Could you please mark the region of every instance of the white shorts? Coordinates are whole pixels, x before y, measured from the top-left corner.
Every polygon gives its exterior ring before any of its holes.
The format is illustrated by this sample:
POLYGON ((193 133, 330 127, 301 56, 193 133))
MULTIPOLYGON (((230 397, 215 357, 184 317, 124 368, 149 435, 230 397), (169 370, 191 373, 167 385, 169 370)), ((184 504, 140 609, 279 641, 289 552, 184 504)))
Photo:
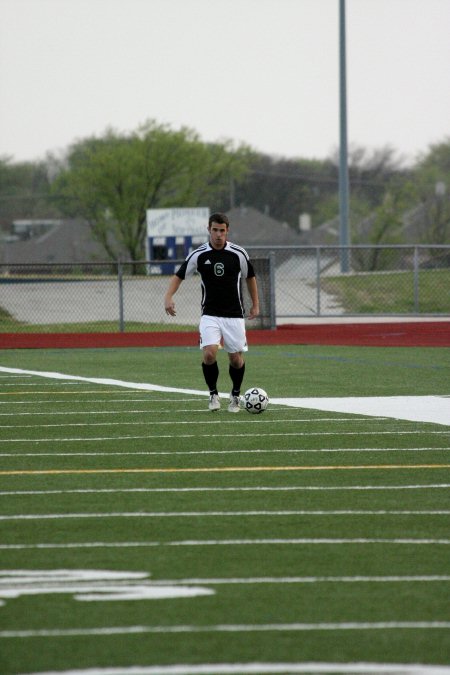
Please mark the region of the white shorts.
POLYGON ((223 347, 228 353, 247 352, 248 348, 246 337, 245 320, 242 318, 237 318, 219 317, 207 315, 202 315, 199 326, 200 336, 200 348, 202 349, 209 345, 221 345, 223 340, 223 347))

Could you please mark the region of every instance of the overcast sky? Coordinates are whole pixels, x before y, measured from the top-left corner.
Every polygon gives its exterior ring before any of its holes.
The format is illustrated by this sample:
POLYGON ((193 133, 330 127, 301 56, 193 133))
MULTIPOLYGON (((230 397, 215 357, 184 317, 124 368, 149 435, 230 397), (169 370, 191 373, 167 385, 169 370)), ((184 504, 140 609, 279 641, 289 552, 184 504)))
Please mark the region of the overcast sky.
MULTIPOLYGON (((43 159, 47 152, 63 152, 74 140, 103 134, 108 126, 124 132, 133 130, 150 117, 175 129, 185 125, 196 130, 204 141, 230 139, 248 144, 259 151, 277 156, 325 159, 339 147, 339 0, 0 0, 0 156, 12 156, 14 161, 43 159)), ((348 143, 370 149, 392 146, 407 163, 413 161, 431 145, 450 138, 450 0, 347 0, 348 143)))

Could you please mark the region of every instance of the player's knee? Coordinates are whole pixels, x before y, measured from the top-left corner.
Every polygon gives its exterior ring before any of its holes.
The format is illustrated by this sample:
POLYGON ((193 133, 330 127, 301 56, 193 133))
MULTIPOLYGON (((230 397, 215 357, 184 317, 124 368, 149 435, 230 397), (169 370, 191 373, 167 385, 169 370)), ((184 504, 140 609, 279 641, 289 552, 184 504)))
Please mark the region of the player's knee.
POLYGON ((212 365, 216 360, 217 349, 205 347, 203 350, 203 362, 207 365, 212 365))
POLYGON ((244 364, 244 360, 241 352, 236 352, 238 353, 230 353, 229 355, 229 359, 231 366, 237 369, 241 369, 244 364))

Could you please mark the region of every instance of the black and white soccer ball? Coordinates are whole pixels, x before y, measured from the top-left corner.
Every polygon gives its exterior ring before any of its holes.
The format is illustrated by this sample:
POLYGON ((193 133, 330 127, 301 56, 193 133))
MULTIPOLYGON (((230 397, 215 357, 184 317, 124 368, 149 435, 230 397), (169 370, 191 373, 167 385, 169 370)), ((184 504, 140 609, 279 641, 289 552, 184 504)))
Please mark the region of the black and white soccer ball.
POLYGON ((245 408, 249 413, 254 414, 259 414, 265 411, 269 403, 269 398, 265 390, 259 387, 255 387, 247 390, 244 395, 243 399, 245 408))

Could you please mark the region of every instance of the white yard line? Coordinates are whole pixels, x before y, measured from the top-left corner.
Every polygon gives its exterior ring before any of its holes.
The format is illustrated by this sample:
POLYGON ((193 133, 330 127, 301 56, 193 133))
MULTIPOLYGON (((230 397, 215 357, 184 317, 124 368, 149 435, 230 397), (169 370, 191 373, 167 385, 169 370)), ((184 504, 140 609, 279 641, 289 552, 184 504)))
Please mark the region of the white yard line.
MULTIPOLYGON (((249 432, 239 433, 220 433, 221 438, 229 437, 233 438, 240 437, 248 438, 273 437, 286 437, 290 436, 301 437, 332 436, 369 436, 392 435, 450 435, 450 429, 448 430, 414 430, 402 431, 398 430, 386 431, 357 431, 353 432, 341 431, 326 432, 322 431, 318 432, 268 432, 253 433, 249 432)), ((110 436, 41 438, 40 439, 32 438, 0 439, 0 443, 30 443, 34 444, 43 443, 90 442, 102 442, 122 440, 135 440, 144 439, 148 441, 152 439, 211 438, 217 438, 217 434, 212 433, 206 434, 194 434, 152 434, 130 435, 110 436)))
POLYGON ((262 510, 232 511, 190 511, 168 512, 122 512, 76 513, 30 514, 0 515, 0 521, 81 519, 130 518, 209 518, 250 517, 319 516, 353 516, 357 515, 376 516, 423 516, 450 515, 450 510, 350 510, 343 509, 339 510, 284 510, 278 511, 262 510))
POLYGON ((171 450, 157 451, 127 451, 97 452, 46 452, 24 453, 20 452, 0 453, 0 457, 66 457, 89 456, 147 456, 160 455, 164 456, 183 455, 217 455, 240 454, 295 454, 308 453, 312 454, 335 453, 379 453, 421 452, 446 451, 450 449, 447 445, 443 447, 403 448, 361 448, 309 449, 305 448, 295 449, 252 449, 218 450, 180 451, 171 450))
POLYGON ((0 496, 21 496, 25 495, 40 496, 59 494, 82 494, 87 493, 91 494, 116 493, 173 493, 196 492, 256 492, 261 491, 265 492, 302 491, 374 491, 397 490, 417 490, 442 489, 447 491, 450 487, 449 483, 437 484, 396 485, 338 486, 253 486, 231 487, 208 487, 160 488, 87 488, 67 489, 33 490, 0 491, 0 496))
MULTIPOLYGON (((174 414, 173 409, 157 409, 153 408, 137 410, 127 410, 123 408, 118 410, 78 410, 33 412, 0 412, 0 417, 15 417, 25 416, 29 417, 40 416, 52 417, 57 416, 76 416, 83 417, 91 415, 133 415, 137 414, 142 415, 157 414, 174 414)), ((267 420, 266 416, 262 417, 250 416, 245 417, 246 422, 260 423, 263 422, 294 422, 309 423, 340 422, 355 423, 373 420, 373 416, 353 418, 345 417, 340 418, 336 417, 314 417, 292 418, 267 420)), ((181 409, 177 407, 177 412, 197 412, 206 413, 205 407, 199 408, 191 408, 181 409)), ((53 405, 54 401, 35 401, 36 405, 48 404, 53 405)), ((385 421, 387 418, 376 418, 376 421, 385 421)), ((221 423, 233 423, 232 420, 225 420, 221 423)), ((293 412, 287 409, 282 412, 293 412)), ((86 399, 81 402, 86 404, 86 399)), ((109 425, 109 420, 104 423, 109 425)), ((114 404, 118 399, 114 399, 114 404)), ((74 402, 70 400, 71 405, 74 402)), ((63 401, 67 404, 69 401, 63 401)), ((89 405, 93 402, 89 401, 89 405)))
POLYGON ((210 578, 188 579, 152 580, 152 584, 173 585, 181 584, 232 585, 285 584, 310 584, 333 583, 411 583, 424 582, 428 583, 436 582, 440 583, 450 581, 450 575, 413 575, 400 576, 327 576, 281 577, 259 577, 237 578, 210 578))
POLYGON ((450 667, 445 665, 386 663, 348 663, 342 662, 336 663, 314 662, 295 663, 289 662, 282 663, 249 662, 245 663, 224 663, 188 664, 117 667, 95 667, 84 669, 31 673, 27 675, 265 675, 270 674, 277 675, 294 675, 298 673, 313 673, 353 675, 353 674, 368 675, 449 675, 450 667))
MULTIPOLYGON (((119 392, 129 396, 128 398, 116 398, 111 396, 106 399, 96 398, 92 400, 70 398, 70 400, 66 399, 45 399, 39 400, 34 397, 32 401, 26 400, 14 399, 0 400, 0 405, 35 405, 39 406, 41 405, 68 404, 79 403, 87 405, 102 403, 152 403, 192 403, 199 404, 198 399, 193 399, 190 397, 180 399, 174 398, 132 398, 133 392, 119 392)), ((82 391, 77 390, 76 395, 82 394, 89 395, 93 393, 100 393, 89 390, 82 391)), ((197 409, 190 407, 184 411, 205 411, 205 406, 197 409)), ((172 415, 173 411, 160 409, 155 412, 164 412, 172 415)), ((116 395, 117 392, 112 391, 109 393, 116 395)), ((69 392, 72 396, 75 392, 69 392)), ((37 392, 32 392, 34 396, 37 392)), ((7 392, 7 396, 12 395, 7 392)))
MULTIPOLYGON (((379 417, 380 416, 419 422, 428 422, 450 426, 450 396, 391 396, 389 397, 355 397, 333 398, 279 398, 271 399, 271 404, 288 406, 298 408, 305 408, 350 414, 361 414, 379 417)), ((53 372, 28 370, 0 366, 0 372, 12 374, 31 375, 51 379, 68 381, 85 382, 109 386, 115 386, 140 390, 205 396, 205 391, 199 390, 170 387, 144 383, 137 383, 107 378, 90 378, 53 372)), ((221 396, 228 398, 228 393, 222 393, 221 396)))
POLYGON ((25 589, 57 586, 59 588, 62 583, 69 584, 71 592, 74 583, 92 583, 139 584, 144 581, 154 585, 236 585, 281 584, 358 583, 411 583, 422 582, 429 583, 450 581, 450 575, 417 575, 365 576, 361 575, 351 576, 302 576, 280 577, 217 577, 173 579, 150 579, 147 572, 135 572, 123 571, 70 569, 32 570, 0 570, 0 593, 12 586, 20 586, 25 589))
POLYGON ((305 538, 287 539, 278 538, 274 539, 246 539, 224 540, 194 540, 161 542, 157 541, 123 542, 72 542, 59 544, 54 543, 16 544, 0 544, 0 550, 78 549, 91 548, 138 548, 171 547, 240 546, 274 546, 287 545, 291 546, 322 545, 328 546, 341 545, 373 545, 371 544, 425 546, 434 545, 445 546, 450 545, 450 539, 378 538, 305 538))
MULTIPOLYGON (((179 425, 197 425, 201 426, 214 425, 224 426, 228 424, 235 424, 235 420, 226 419, 224 420, 215 415, 215 419, 211 420, 198 419, 194 420, 170 420, 166 421, 158 420, 141 419, 136 421, 116 421, 107 420, 100 422, 68 422, 35 424, 1 424, 2 428, 15 429, 25 429, 80 427, 90 427, 133 426, 162 426, 167 425, 173 427, 179 425)), ((302 423, 343 422, 349 424, 353 424, 361 422, 374 421, 373 417, 358 418, 356 419, 349 418, 307 419, 302 418, 298 419, 260 419, 255 416, 245 418, 246 427, 249 424, 287 424, 302 423)), ((147 415, 154 414, 147 411, 141 411, 147 415)), ((81 416, 84 414, 79 412, 75 413, 81 416)), ((384 422, 387 418, 381 418, 384 422)), ((375 418, 376 422, 380 418, 375 418)))
POLYGON ((446 630, 450 629, 450 621, 388 621, 384 622, 296 623, 250 624, 189 625, 165 625, 158 626, 144 625, 89 628, 20 630, 10 630, 0 631, 0 638, 68 637, 79 636, 91 636, 143 634, 211 633, 296 632, 325 631, 360 631, 383 630, 425 630, 429 629, 446 630))

